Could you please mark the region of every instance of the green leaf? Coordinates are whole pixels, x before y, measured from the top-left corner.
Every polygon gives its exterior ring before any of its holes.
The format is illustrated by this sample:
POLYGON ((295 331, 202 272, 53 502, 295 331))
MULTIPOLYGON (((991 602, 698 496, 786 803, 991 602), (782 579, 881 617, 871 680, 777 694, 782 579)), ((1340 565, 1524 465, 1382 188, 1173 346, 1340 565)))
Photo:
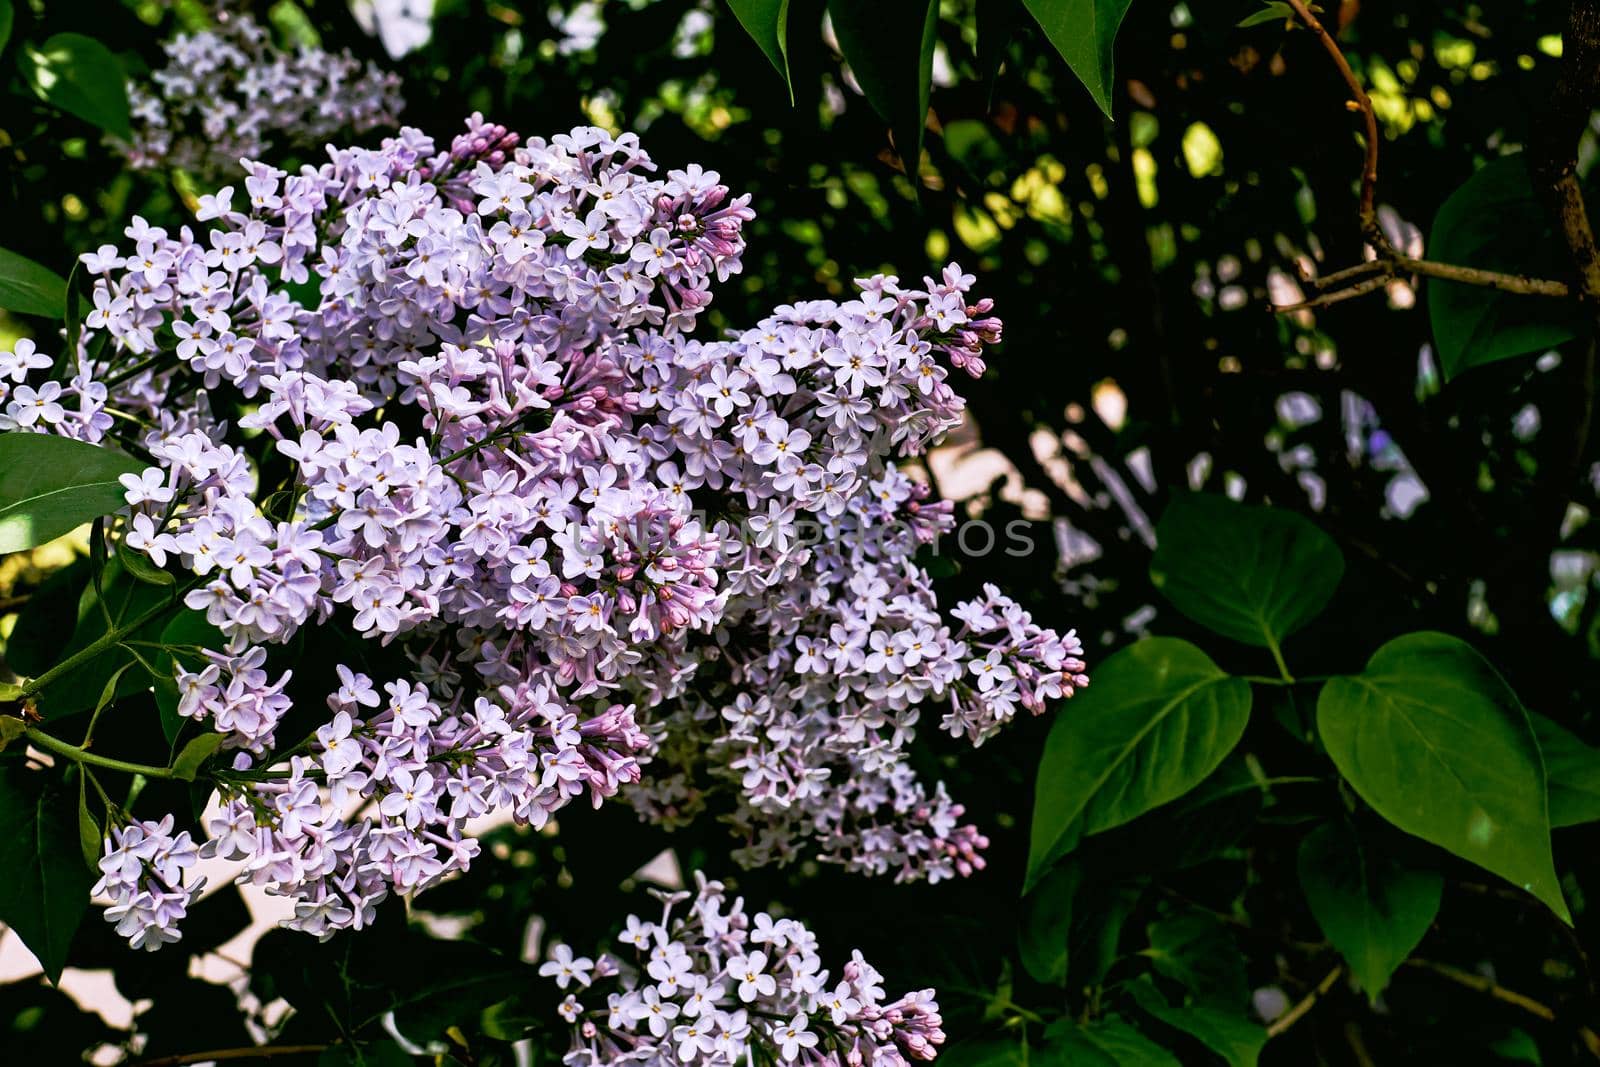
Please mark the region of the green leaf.
POLYGON ((738 21, 760 48, 784 80, 789 90, 791 105, 794 101, 794 92, 788 64, 787 45, 789 0, 728 0, 729 5, 738 21))
POLYGON ((1195 645, 1173 638, 1148 638, 1114 654, 1098 667, 1094 685, 1080 693, 1056 718, 1044 747, 1037 780, 1027 883, 1030 889, 1057 859, 1071 850, 1080 837, 1108 830, 1187 793, 1210 774, 1239 741, 1249 717, 1252 690, 1246 681, 1226 675, 1195 645))
POLYGON ((1560 828, 1600 820, 1600 751, 1586 744, 1571 732, 1543 715, 1528 712, 1540 748, 1547 778, 1550 826, 1560 828))
POLYGON ((1320 826, 1303 840, 1298 853, 1299 879, 1311 911, 1323 933, 1346 960, 1355 979, 1374 1002, 1396 969, 1409 957, 1428 930, 1439 909, 1443 881, 1439 872, 1408 867, 1381 849, 1346 820, 1339 819, 1320 826))
MULTIPOLYGON (((1500 157, 1484 166, 1444 201, 1429 232, 1428 257, 1441 263, 1543 277, 1560 277, 1569 271, 1565 249, 1537 195, 1522 156, 1500 157)), ((1584 329, 1583 316, 1575 303, 1549 297, 1509 293, 1483 287, 1430 279, 1425 295, 1442 373, 1447 380, 1473 367, 1543 351, 1576 337, 1584 329)))
POLYGON ((16 253, 0 248, 0 309, 58 320, 64 316, 66 304, 66 282, 61 276, 41 265, 16 253))
POLYGON ((1179 983, 1195 997, 1242 1011, 1248 998, 1242 956, 1229 933, 1215 917, 1201 911, 1187 911, 1151 923, 1147 928, 1150 945, 1143 953, 1150 961, 1156 973, 1179 983))
MULTIPOLYGON (((0 752, 13 742, 24 736, 28 724, 21 718, 14 715, 0 714, 0 752)), ((13 701, 21 697, 21 687, 12 686, 1 699, 8 701, 13 701)))
POLYGON ((1255 1067, 1260 1053, 1267 1040, 1267 1029, 1245 1018, 1242 1009, 1235 1012, 1199 1002, 1182 1006, 1173 1006, 1150 979, 1146 978, 1126 986, 1139 1008, 1163 1023, 1192 1036, 1225 1060, 1230 1067, 1255 1067))
POLYGON ((1073 901, 1084 878, 1083 865, 1069 860, 1054 867, 1024 899, 1018 938, 1019 955, 1025 970, 1036 980, 1045 984, 1061 984, 1067 976, 1068 947, 1073 915, 1073 901))
POLYGON ((89 890, 95 879, 83 866, 80 840, 70 796, 61 796, 45 772, 29 771, 13 763, 0 765, 0 872, 0 920, 10 926, 38 959, 51 983, 58 982, 75 932, 89 903, 89 890))
POLYGON ((827 7, 840 49, 871 106, 892 126, 896 149, 909 176, 918 172, 929 103, 933 54, 937 38, 938 0, 879 0, 871 4, 853 0, 829 0, 827 7), (905 31, 920 26, 920 37, 905 31))
POLYGON ((61 33, 48 38, 38 49, 25 45, 17 58, 17 65, 25 81, 38 97, 54 107, 79 117, 124 139, 131 138, 130 113, 125 74, 115 56, 97 40, 77 33, 61 33))
POLYGON ((1264 7, 1236 23, 1238 28, 1248 28, 1267 23, 1277 23, 1292 24, 1294 20, 1294 13, 1290 5, 1282 0, 1271 0, 1264 7))
POLYGON ((194 781, 202 764, 216 752, 224 739, 223 733, 208 732, 199 735, 189 741, 174 760, 171 768, 175 776, 184 781, 194 781))
POLYGON ((1177 1058, 1141 1033, 1124 1019, 1112 1017, 1098 1022, 1079 1024, 1068 1018, 1059 1020, 1046 1029, 1046 1063, 1063 1067, 1182 1067, 1177 1058))
POLYGON ((1533 729, 1517 697, 1484 658, 1464 642, 1444 634, 1420 631, 1397 638, 1376 651, 1362 675, 1330 679, 1320 694, 1317 710, 1318 731, 1332 760, 1362 799, 1400 829, 1432 842, 1524 888, 1570 923, 1552 859, 1545 775, 1533 729))
POLYGON ((124 489, 116 479, 123 473, 138 474, 147 465, 120 452, 52 434, 0 432, 0 554, 21 551, 47 542, 124 505, 124 489))
MULTIPOLYGON (((79 599, 77 617, 70 640, 62 652, 63 657, 78 653, 107 632, 106 614, 119 623, 129 622, 154 609, 171 604, 172 588, 136 582, 124 572, 119 560, 110 560, 103 579, 103 597, 90 584, 79 599)), ((128 665, 137 662, 126 646, 112 645, 56 679, 39 692, 36 706, 45 719, 52 720, 90 710, 103 693, 110 677, 128 665)), ((143 671, 126 671, 114 687, 114 699, 138 693, 150 687, 148 675, 143 671)), ((155 641, 169 617, 160 613, 126 637, 130 641, 155 641)))
POLYGON ((1112 93, 1114 85, 1114 39, 1132 0, 1023 0, 1024 5, 1039 24, 1050 42, 1089 91, 1102 111, 1109 117, 1112 112, 1112 93))
POLYGON ((118 538, 115 543, 117 556, 123 567, 132 577, 139 581, 158 586, 171 586, 176 581, 171 573, 155 565, 149 557, 128 546, 124 538, 118 538))
POLYGON ((89 579, 88 559, 80 555, 72 562, 47 576, 23 608, 5 645, 6 665, 21 677, 37 677, 57 661, 71 636, 76 622, 76 609, 89 579))
POLYGON ((1220 496, 1196 493, 1174 498, 1156 528, 1157 546, 1150 567, 1151 582, 1185 616, 1228 638, 1272 649, 1319 614, 1334 593, 1345 569, 1342 555, 1334 541, 1303 516, 1285 510, 1241 504, 1220 496))
POLYGON ((103 833, 89 809, 87 789, 87 774, 80 769, 79 776, 78 819, 79 841, 86 867, 98 878, 98 862, 102 854, 103 833))
POLYGON ((3 51, 11 36, 14 23, 14 8, 11 0, 0 0, 0 51, 3 51))

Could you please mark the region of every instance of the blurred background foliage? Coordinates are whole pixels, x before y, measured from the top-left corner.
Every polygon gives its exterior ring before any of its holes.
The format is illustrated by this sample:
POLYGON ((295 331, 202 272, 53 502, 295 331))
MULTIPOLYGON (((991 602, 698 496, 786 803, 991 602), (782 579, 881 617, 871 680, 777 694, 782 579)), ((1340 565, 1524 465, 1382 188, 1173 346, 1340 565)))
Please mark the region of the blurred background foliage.
MULTIPOLYGON (((789 88, 723 3, 651 0, 537 4, 439 0, 427 43, 394 61, 340 0, 256 3, 280 39, 350 49, 403 75, 407 122, 444 139, 475 109, 532 137, 586 124, 636 131, 660 166, 701 162, 754 201, 744 273, 719 289, 710 328, 745 325, 779 302, 849 293, 851 279, 882 270, 915 277, 957 259, 1005 318, 1006 340, 986 379, 968 386, 973 424, 932 462, 941 489, 991 521, 1028 520, 1039 551, 1020 557, 942 546, 951 595, 996 581, 1049 625, 1078 628, 1094 663, 1151 628, 1191 637, 1201 630, 1158 604, 1148 577, 1154 525, 1174 491, 1197 487, 1304 512, 1339 543, 1349 566, 1330 611, 1289 643, 1301 671, 1348 670, 1396 634, 1425 627, 1467 638, 1496 664, 1527 704, 1595 743, 1600 644, 1593 440, 1573 343, 1535 359, 1496 363, 1443 384, 1416 286, 1401 278, 1363 299, 1281 315, 1270 309, 1303 296, 1301 278, 1361 261, 1355 192, 1361 152, 1345 89, 1312 35, 1272 18, 1241 28, 1261 0, 1133 0, 1118 38, 1109 117, 1012 0, 940 2, 927 129, 913 177, 841 58, 819 0, 789 3, 789 88)), ((1093 1022, 1149 975, 1238 993, 1238 1018, 1270 1021, 1320 988, 1315 1009, 1264 1047, 1264 1064, 1586 1062, 1598 1055, 1594 924, 1581 921, 1582 900, 1600 890, 1600 835, 1591 826, 1556 833, 1557 860, 1580 923, 1569 931, 1532 900, 1449 863, 1439 920, 1379 1001, 1324 979, 1335 959, 1302 900, 1293 859, 1306 823, 1346 807, 1336 783, 1243 792, 1218 811, 1159 811, 1096 844, 1097 879, 1069 922, 1066 985, 1039 983, 1025 965, 1040 936, 1020 902, 1034 772, 1049 721, 1024 721, 973 753, 925 731, 915 753, 990 834, 989 870, 956 884, 898 886, 813 867, 738 872, 722 828, 704 819, 671 837, 679 866, 726 876, 755 907, 772 900, 813 926, 830 961, 858 946, 896 988, 937 987, 956 1063, 1021 1062, 1056 1015, 1093 1022)), ((524 1012, 546 1027, 539 1045, 560 1053, 554 990, 528 980, 526 1002, 503 1003, 514 969, 489 990, 428 994, 413 969, 348 954, 405 951, 445 969, 486 966, 459 953, 475 945, 514 955, 535 928, 594 945, 630 910, 648 910, 636 873, 659 850, 660 834, 616 805, 562 819, 554 836, 498 830, 469 876, 416 899, 411 933, 323 945, 275 932, 260 943, 246 1001, 271 1031, 285 1001, 299 1009, 277 1040, 327 1042, 353 1022, 359 993, 386 1007, 434 1002, 423 1026, 461 1062, 497 1062, 524 1012)), ((1325 0, 1383 128, 1380 219, 1394 244, 1416 253, 1441 202, 1482 164, 1523 144, 1558 72, 1562 5, 1530 0, 1325 0)), ((65 273, 76 253, 116 239, 133 214, 171 224, 197 188, 191 176, 128 173, 90 125, 41 105, 1 56, 0 203, 6 246, 65 273)), ((173 1002, 229 1001, 170 949, 157 962, 113 956, 103 923, 85 923, 75 962, 114 970, 156 1055, 239 1043, 232 1015, 209 1012, 206 1035, 173 1002)), ((21 0, 13 41, 72 29, 106 41, 132 78, 160 62, 159 41, 177 27, 204 24, 206 5, 135 0, 21 0)), ((0 1046, 48 1053, 126 1039, 31 979, 0 990, 0 1046)), ((1228 772, 1258 779, 1318 774, 1289 689, 1272 715, 1256 715, 1228 772)), ((1229 671, 1271 673, 1264 650, 1226 645, 1213 653, 1229 671)), ((178 949, 203 956, 242 916, 219 908, 217 936, 192 932, 178 949)), ((1215 1055, 1173 1029, 1166 1056, 1200 1064, 1215 1055)), ((371 1059, 403 1055, 369 1025, 371 1059)), ((887 6, 884 38, 918 34, 887 6)), ((1136 1049, 1109 1062, 1164 1062, 1136 1049)), ((39 579, 16 567, 9 594, 39 579)))

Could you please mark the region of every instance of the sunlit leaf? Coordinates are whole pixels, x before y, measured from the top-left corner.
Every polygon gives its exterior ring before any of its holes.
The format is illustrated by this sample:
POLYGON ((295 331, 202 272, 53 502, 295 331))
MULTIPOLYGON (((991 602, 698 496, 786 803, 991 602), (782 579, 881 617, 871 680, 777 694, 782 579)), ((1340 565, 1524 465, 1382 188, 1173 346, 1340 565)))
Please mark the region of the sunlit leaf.
POLYGON ((114 450, 55 435, 17 431, 0 434, 0 554, 22 551, 55 539, 82 524, 116 510, 124 504, 124 490, 117 479, 120 474, 142 472, 146 464, 114 450))
POLYGON ((53 35, 36 48, 24 46, 17 58, 17 65, 28 85, 41 100, 125 139, 131 137, 129 103, 125 75, 117 59, 102 43, 82 34, 69 32, 53 35))

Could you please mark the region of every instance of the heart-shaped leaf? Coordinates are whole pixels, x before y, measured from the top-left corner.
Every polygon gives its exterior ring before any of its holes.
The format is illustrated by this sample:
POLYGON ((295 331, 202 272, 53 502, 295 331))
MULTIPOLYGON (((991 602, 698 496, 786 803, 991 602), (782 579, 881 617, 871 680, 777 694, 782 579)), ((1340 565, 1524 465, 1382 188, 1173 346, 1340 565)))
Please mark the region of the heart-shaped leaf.
POLYGON ((1153 585, 1186 616, 1223 636, 1270 649, 1314 618, 1330 600, 1343 574, 1344 560, 1335 542, 1307 519, 1286 510, 1240 504, 1221 496, 1196 493, 1175 498, 1163 514, 1156 530, 1157 548, 1149 568, 1153 585))
POLYGON ((1080 693, 1058 716, 1045 743, 1037 779, 1027 884, 1030 888, 1082 836, 1108 830, 1187 793, 1209 775, 1236 745, 1247 723, 1252 698, 1249 683, 1223 673, 1204 652, 1185 640, 1151 637, 1114 654, 1098 668, 1094 685, 1080 693))
POLYGON ((1443 889, 1440 873, 1406 866, 1345 820, 1336 820, 1320 827, 1305 838, 1298 853, 1299 878, 1311 912, 1327 938, 1344 957, 1361 988, 1375 1001, 1394 972, 1419 944, 1437 914, 1443 889))
POLYGON ((1565 921, 1571 921, 1553 864, 1544 770, 1533 728, 1516 696, 1485 659, 1463 641, 1441 633, 1419 632, 1397 638, 1376 651, 1361 675, 1330 679, 1318 697, 1317 728, 1331 758, 1359 796, 1391 823, 1503 877, 1533 894, 1565 921))

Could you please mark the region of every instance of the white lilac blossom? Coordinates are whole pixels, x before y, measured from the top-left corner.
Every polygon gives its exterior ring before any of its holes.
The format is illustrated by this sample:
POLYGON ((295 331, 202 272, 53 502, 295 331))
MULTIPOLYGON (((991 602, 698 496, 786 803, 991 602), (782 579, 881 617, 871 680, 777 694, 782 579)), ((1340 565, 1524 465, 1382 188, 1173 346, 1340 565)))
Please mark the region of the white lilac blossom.
POLYGON ((135 218, 123 246, 84 255, 94 302, 64 381, 42 381, 51 361, 25 341, 0 358, 0 426, 117 444, 154 462, 125 481, 125 545, 190 574, 184 599, 227 637, 178 674, 181 713, 225 734, 222 808, 206 850, 244 861, 242 878, 295 900, 293 926, 322 935, 364 924, 388 892, 413 892, 467 866, 479 848, 466 823, 494 811, 538 827, 580 795, 597 805, 627 787, 633 805, 666 825, 702 809, 720 812, 742 837, 741 862, 781 862, 805 854, 905 880, 970 874, 986 841, 941 787, 917 780, 905 754, 925 706, 955 735, 979 744, 1021 709, 1036 715, 1086 682, 1077 638, 1044 629, 995 588, 945 614, 914 554, 955 520, 897 461, 916 457, 963 415, 949 372, 978 375, 1001 327, 957 265, 915 289, 883 275, 861 281, 856 299, 786 304, 748 330, 714 340, 691 336, 717 282, 739 271, 748 206, 699 165, 660 174, 635 137, 588 128, 529 142, 475 115, 445 151, 411 128, 373 149, 330 149, 328 162, 292 173, 249 162, 243 184, 200 198, 199 226, 169 231, 135 218), (411 677, 372 678, 346 666, 315 734, 282 738, 288 672, 268 668, 270 648, 331 621, 406 654, 411 677))
POLYGON ((664 902, 659 923, 628 916, 621 938, 624 960, 604 953, 594 960, 575 956, 569 946, 557 944, 539 971, 568 993, 557 1013, 574 1028, 572 1046, 563 1061, 572 1067, 608 1067, 628 1063, 677 1063, 697 1067, 720 1067, 756 1062, 837 1067, 897 1067, 934 1058, 945 1037, 933 989, 887 998, 880 974, 855 951, 836 981, 822 965, 815 935, 797 921, 764 913, 746 914, 742 897, 728 902, 723 884, 696 875, 698 893, 656 893, 664 902))
POLYGON ((395 126, 403 105, 397 76, 354 58, 348 51, 334 53, 303 45, 288 51, 274 46, 266 29, 230 1, 216 4, 212 27, 195 33, 180 33, 163 44, 168 64, 150 75, 151 84, 128 83, 134 137, 124 147, 132 168, 183 168, 207 179, 235 173, 242 158, 259 158, 270 151, 320 149, 328 138, 395 126))

